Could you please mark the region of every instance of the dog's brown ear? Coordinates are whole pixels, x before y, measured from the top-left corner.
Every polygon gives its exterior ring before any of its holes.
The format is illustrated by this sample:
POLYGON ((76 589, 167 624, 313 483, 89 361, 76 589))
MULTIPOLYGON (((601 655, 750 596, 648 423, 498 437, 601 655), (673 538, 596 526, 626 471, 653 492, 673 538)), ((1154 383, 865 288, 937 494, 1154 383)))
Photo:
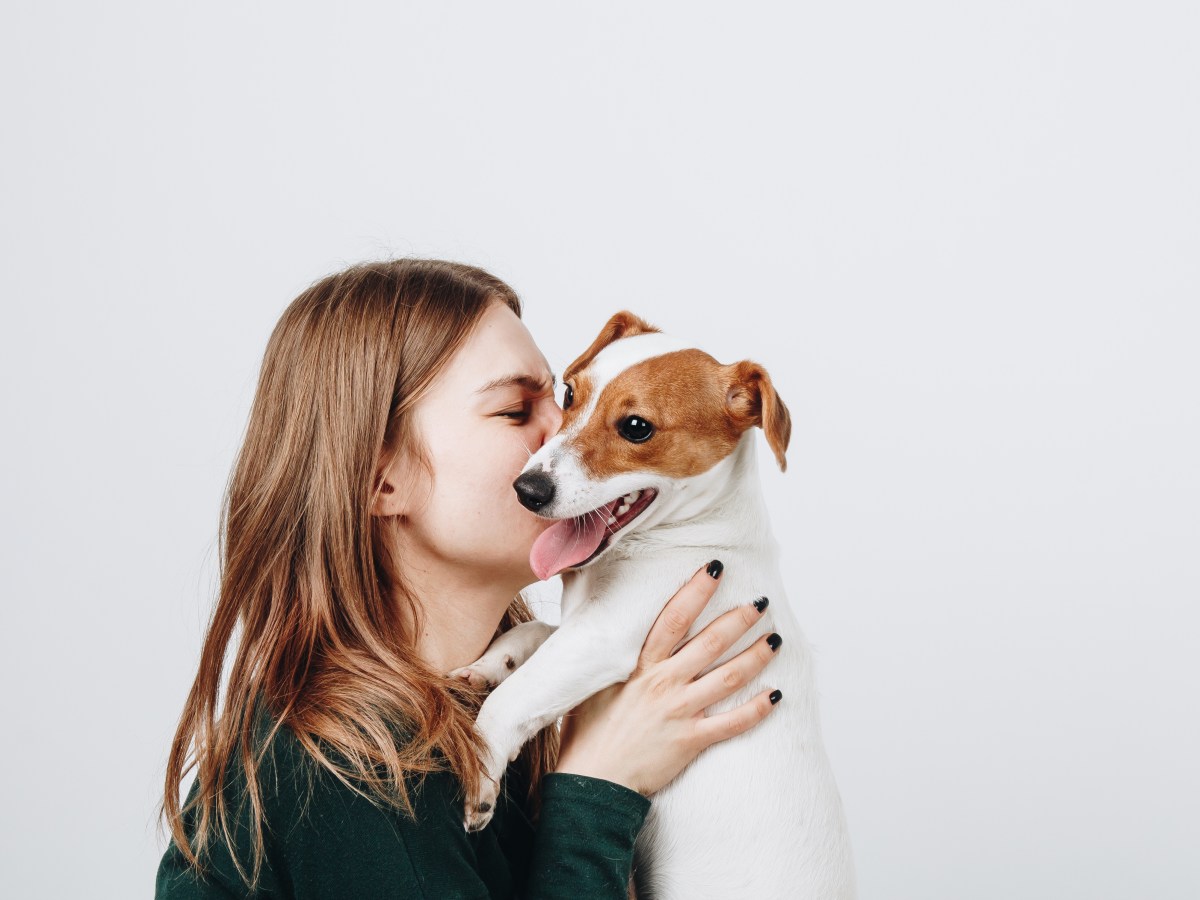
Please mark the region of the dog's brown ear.
POLYGON ((568 366, 561 377, 565 381, 584 368, 608 345, 619 339, 645 333, 657 332, 661 330, 628 311, 621 311, 612 316, 602 329, 600 333, 584 353, 568 366))
POLYGON ((727 411, 741 431, 756 425, 763 428, 767 442, 774 454, 781 471, 786 471, 785 452, 790 441, 791 425, 790 414, 786 406, 778 396, 765 369, 758 364, 750 361, 743 361, 725 367, 731 372, 726 396, 727 411))

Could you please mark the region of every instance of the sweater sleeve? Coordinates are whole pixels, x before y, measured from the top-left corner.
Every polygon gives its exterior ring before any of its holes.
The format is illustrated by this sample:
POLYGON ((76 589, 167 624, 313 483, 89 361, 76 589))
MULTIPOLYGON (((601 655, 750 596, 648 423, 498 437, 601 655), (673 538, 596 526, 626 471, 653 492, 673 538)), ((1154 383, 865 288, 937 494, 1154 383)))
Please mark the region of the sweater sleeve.
MULTIPOLYGON (((295 778, 277 780, 278 792, 268 799, 267 864, 260 894, 249 894, 226 858, 219 857, 204 881, 185 868, 178 849, 171 844, 159 867, 155 900, 193 900, 217 897, 290 897, 299 900, 346 900, 369 897, 381 900, 495 900, 500 897, 524 900, 626 900, 635 840, 651 801, 624 786, 596 778, 554 772, 543 777, 541 822, 530 838, 527 866, 500 855, 492 824, 482 832, 467 833, 462 824, 462 793, 449 772, 433 773, 409 788, 415 814, 375 805, 323 770, 312 781, 311 791, 298 787, 295 778)), ((251 844, 243 831, 238 831, 238 858, 248 866, 251 844)))
POLYGON ((650 807, 650 800, 627 787, 602 779, 568 773, 549 773, 542 778, 542 817, 531 853, 527 891, 528 898, 612 898, 622 900, 628 897, 628 883, 633 864, 634 843, 650 807))

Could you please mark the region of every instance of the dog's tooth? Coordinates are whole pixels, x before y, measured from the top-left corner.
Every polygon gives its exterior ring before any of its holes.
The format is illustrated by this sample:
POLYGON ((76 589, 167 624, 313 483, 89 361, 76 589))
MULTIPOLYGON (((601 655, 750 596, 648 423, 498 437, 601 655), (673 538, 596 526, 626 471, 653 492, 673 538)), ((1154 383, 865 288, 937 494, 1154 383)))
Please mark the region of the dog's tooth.
POLYGON ((641 494, 641 490, 635 490, 627 497, 628 501, 632 504, 634 502, 639 498, 641 494))
POLYGON ((616 517, 612 515, 610 515, 610 516, 607 520, 606 524, 611 525, 616 523, 616 517))
POLYGON ((629 511, 629 505, 623 502, 620 507, 616 510, 616 515, 623 515, 629 511))

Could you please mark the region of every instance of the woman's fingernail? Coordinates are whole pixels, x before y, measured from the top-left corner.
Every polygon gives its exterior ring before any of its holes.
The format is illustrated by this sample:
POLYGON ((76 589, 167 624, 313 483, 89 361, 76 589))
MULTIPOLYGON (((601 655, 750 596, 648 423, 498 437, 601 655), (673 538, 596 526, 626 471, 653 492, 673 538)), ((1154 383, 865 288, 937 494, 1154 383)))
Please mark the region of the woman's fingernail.
POLYGON ((772 633, 767 637, 766 641, 768 645, 773 652, 776 651, 782 642, 782 637, 777 633, 772 633))
POLYGON ((773 705, 779 702, 782 696, 781 690, 775 689, 769 696, 769 700, 773 705))
POLYGON ((715 579, 719 578, 723 570, 723 565, 720 560, 714 559, 709 564, 706 570, 711 577, 715 579))
POLYGON ((768 597, 762 596, 753 601, 753 605, 758 612, 761 613, 767 608, 769 602, 768 597))

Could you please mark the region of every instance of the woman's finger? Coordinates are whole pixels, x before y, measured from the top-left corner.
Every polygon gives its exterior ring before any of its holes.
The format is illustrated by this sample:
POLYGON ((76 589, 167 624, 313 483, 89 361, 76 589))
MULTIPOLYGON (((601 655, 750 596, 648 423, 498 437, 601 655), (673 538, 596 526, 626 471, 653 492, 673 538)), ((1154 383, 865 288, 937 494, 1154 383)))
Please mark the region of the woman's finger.
POLYGON ((763 597, 751 603, 743 604, 722 614, 710 622, 673 655, 670 664, 684 678, 690 680, 719 657, 754 625, 758 622, 767 604, 763 597))
POLYGON ((782 697, 782 692, 778 690, 764 690, 749 700, 731 710, 714 715, 700 718, 696 725, 696 737, 702 748, 745 732, 766 717, 782 697))
POLYGON ((772 660, 782 641, 778 634, 773 633, 757 640, 739 654, 687 685, 684 692, 689 709, 702 710, 716 702, 729 696, 746 684, 772 660))
POLYGON ((639 662, 641 664, 657 662, 667 658, 695 621, 715 592, 723 566, 719 560, 713 560, 694 574, 669 600, 651 628, 644 643, 639 662))

